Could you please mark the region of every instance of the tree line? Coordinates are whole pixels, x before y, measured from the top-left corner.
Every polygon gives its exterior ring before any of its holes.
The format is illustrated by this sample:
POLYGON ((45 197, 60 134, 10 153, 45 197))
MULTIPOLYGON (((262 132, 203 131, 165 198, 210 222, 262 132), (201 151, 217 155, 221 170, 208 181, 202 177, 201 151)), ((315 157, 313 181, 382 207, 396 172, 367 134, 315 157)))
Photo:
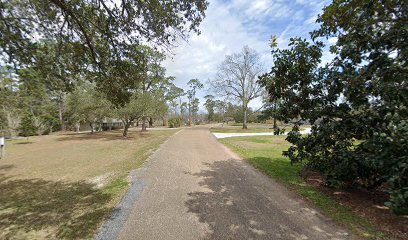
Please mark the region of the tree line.
MULTIPOLYGON (((163 51, 170 51, 178 39, 186 39, 189 33, 200 33, 198 27, 205 15, 208 4, 205 0, 168 2, 160 1, 127 1, 99 0, 94 1, 26 0, 12 0, 0 2, 0 16, 1 84, 0 88, 1 108, 0 122, 1 128, 11 133, 17 132, 24 135, 40 134, 61 129, 83 122, 90 124, 92 129, 104 119, 111 118, 120 119, 124 125, 123 135, 127 137, 127 130, 137 120, 142 119, 142 129, 146 130, 147 119, 162 116, 167 112, 168 104, 174 97, 171 91, 175 89, 174 78, 166 76, 161 63, 164 59, 163 51)), ((194 102, 189 102, 190 112, 194 112, 194 102)))

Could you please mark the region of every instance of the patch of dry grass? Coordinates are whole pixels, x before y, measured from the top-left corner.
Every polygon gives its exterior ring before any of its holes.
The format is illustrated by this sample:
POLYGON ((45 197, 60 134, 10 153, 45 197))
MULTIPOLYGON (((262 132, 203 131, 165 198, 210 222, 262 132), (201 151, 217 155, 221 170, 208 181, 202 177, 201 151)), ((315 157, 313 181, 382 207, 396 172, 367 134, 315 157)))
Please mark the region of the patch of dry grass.
POLYGON ((72 134, 43 136, 7 141, 6 150, 6 158, 0 160, 0 239, 53 239, 57 238, 74 239, 84 239, 91 238, 99 225, 117 203, 127 188, 126 176, 130 170, 140 167, 152 152, 163 142, 178 130, 154 131, 143 133, 134 130, 129 133, 129 139, 123 139, 120 132, 104 132, 92 134, 72 134))

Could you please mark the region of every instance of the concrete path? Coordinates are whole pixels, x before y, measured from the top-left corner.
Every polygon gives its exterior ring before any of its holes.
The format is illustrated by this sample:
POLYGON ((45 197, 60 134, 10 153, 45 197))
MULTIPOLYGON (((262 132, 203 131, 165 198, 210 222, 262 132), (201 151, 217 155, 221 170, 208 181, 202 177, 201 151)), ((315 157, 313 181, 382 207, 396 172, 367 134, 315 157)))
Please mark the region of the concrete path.
POLYGON ((132 186, 111 218, 102 228, 96 239, 151 239, 155 240, 168 239, 180 240, 187 239, 322 239, 354 239, 351 235, 315 210, 298 197, 236 156, 217 141, 207 128, 203 127, 182 130, 173 136, 156 151, 144 168, 134 173, 132 186))
MULTIPOLYGON (((259 133, 213 133, 214 136, 219 139, 222 138, 234 137, 249 136, 273 136, 275 135, 274 132, 263 132, 259 133)), ((307 128, 301 131, 300 130, 300 134, 308 134, 311 132, 311 128, 307 128)), ((286 135, 289 133, 287 132, 284 133, 280 135, 286 135)))

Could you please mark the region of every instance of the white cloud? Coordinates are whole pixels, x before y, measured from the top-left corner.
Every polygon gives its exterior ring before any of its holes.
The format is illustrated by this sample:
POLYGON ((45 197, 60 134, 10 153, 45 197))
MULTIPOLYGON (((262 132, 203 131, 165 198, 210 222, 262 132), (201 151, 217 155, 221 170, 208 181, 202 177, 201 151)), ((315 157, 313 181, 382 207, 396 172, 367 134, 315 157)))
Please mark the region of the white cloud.
POLYGON ((338 39, 337 37, 332 37, 328 39, 328 41, 331 45, 335 45, 337 43, 338 39))
MULTIPOLYGON (((261 59, 265 62, 265 66, 268 70, 272 63, 268 43, 270 36, 276 34, 278 37, 278 47, 282 48, 286 48, 290 37, 298 36, 307 37, 309 32, 317 26, 314 23, 317 14, 321 9, 326 1, 310 0, 298 0, 290 2, 282 0, 234 0, 228 1, 212 0, 206 13, 206 17, 200 27, 202 34, 198 36, 196 35, 191 36, 188 43, 182 41, 180 45, 172 51, 175 53, 172 59, 167 59, 164 64, 167 70, 167 74, 176 77, 176 84, 186 90, 186 84, 190 79, 197 78, 204 83, 215 75, 217 70, 217 66, 224 60, 225 55, 239 52, 245 44, 261 53, 261 59)), ((202 97, 208 93, 205 91, 200 91, 198 96, 202 97)), ((262 103, 256 100, 252 107, 257 107, 262 103)))

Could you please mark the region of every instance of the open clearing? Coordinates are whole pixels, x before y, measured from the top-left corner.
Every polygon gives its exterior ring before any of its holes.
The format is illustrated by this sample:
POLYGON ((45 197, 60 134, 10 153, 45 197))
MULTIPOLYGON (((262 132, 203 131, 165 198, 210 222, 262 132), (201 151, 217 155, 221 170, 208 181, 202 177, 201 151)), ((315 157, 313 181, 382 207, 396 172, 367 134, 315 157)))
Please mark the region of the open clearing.
POLYGON ((70 239, 91 238, 99 225, 111 211, 127 188, 128 184, 126 178, 130 170, 140 167, 152 152, 170 136, 178 130, 154 131, 142 133, 133 128, 126 141, 121 136, 121 132, 117 131, 91 134, 78 134, 52 135, 7 141, 7 154, 5 159, 0 160, 0 239, 46 239, 65 238, 70 239))
MULTIPOLYGON (((289 159, 282 156, 282 151, 286 150, 291 145, 285 141, 286 136, 258 136, 254 137, 236 137, 220 139, 219 141, 223 143, 264 173, 278 180, 290 189, 300 194, 320 209, 329 217, 341 224, 346 226, 356 234, 364 238, 373 239, 386 239, 390 238, 376 227, 381 225, 381 229, 388 232, 394 237, 398 239, 404 239, 406 236, 406 225, 407 219, 393 215, 389 212, 380 211, 373 203, 372 196, 364 196, 357 200, 352 201, 351 205, 336 201, 334 199, 340 200, 338 194, 343 193, 339 190, 326 191, 329 196, 322 192, 316 186, 306 183, 304 179, 300 176, 299 171, 302 167, 302 164, 291 165, 289 159), (371 214, 370 218, 376 222, 375 226, 365 219, 371 214), (350 208, 345 206, 346 205, 353 208, 353 213, 350 208), (369 208, 373 210, 366 210, 369 208)), ((351 193, 343 192, 345 196, 351 193)), ((380 200, 377 204, 382 205, 380 200)))

